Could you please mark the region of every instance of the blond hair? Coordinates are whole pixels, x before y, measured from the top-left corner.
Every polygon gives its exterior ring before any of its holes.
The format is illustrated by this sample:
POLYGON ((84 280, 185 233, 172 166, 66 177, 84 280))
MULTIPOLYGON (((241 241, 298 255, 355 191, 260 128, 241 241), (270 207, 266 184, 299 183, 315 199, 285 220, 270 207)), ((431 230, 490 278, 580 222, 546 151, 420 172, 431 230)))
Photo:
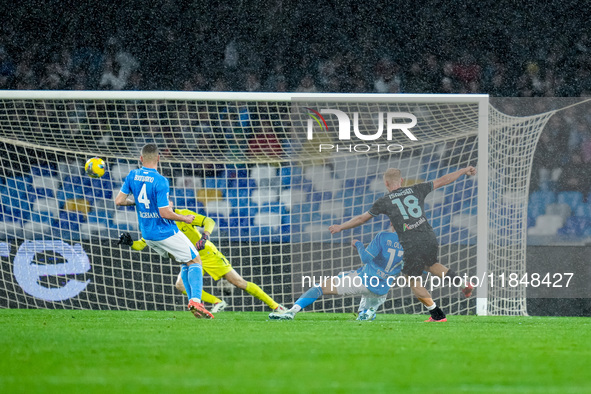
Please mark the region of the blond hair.
POLYGON ((387 185, 392 185, 390 186, 399 185, 400 183, 402 178, 400 170, 395 168, 389 168, 384 174, 384 180, 387 185))

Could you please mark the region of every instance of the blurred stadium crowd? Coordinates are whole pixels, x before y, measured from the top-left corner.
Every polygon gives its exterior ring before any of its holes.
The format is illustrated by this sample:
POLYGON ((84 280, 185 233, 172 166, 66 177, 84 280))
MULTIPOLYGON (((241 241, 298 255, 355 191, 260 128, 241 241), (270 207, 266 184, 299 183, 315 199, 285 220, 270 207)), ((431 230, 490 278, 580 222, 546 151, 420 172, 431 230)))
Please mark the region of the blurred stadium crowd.
POLYGON ((458 1, 439 2, 432 5, 368 3, 346 0, 337 2, 233 1, 210 2, 159 0, 149 9, 129 0, 96 2, 49 1, 41 6, 36 2, 25 1, 1 6, 5 17, 0 34, 0 89, 144 89, 168 90, 435 93, 487 93, 494 96, 577 96, 591 93, 591 41, 585 29, 584 9, 569 7, 568 2, 551 1, 511 10, 496 2, 488 0, 469 5, 458 1))

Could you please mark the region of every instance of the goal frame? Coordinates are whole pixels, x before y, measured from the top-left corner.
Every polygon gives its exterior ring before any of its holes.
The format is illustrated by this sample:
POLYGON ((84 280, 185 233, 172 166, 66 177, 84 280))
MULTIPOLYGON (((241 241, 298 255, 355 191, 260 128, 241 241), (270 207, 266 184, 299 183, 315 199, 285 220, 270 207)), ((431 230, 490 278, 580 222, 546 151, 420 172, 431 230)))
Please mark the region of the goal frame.
POLYGON ((295 100, 312 98, 319 102, 383 102, 428 103, 442 102, 478 104, 478 161, 477 226, 478 235, 476 247, 477 265, 477 275, 481 281, 478 291, 476 302, 476 315, 487 315, 488 300, 487 281, 488 239, 488 171, 489 95, 483 94, 372 94, 322 93, 281 93, 259 92, 199 92, 177 91, 44 91, 37 90, 15 91, 5 90, 0 92, 0 99, 23 100, 161 100, 165 101, 186 100, 214 101, 218 100, 259 102, 266 101, 289 102, 295 100))

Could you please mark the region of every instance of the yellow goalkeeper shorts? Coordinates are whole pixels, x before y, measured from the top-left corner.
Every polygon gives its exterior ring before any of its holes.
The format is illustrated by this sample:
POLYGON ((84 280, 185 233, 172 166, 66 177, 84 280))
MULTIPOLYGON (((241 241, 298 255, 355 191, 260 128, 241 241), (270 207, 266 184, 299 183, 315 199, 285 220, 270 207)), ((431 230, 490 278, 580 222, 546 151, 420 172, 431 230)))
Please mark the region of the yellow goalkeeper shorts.
POLYGON ((216 281, 218 280, 233 269, 231 265, 227 259, 223 254, 218 251, 217 252, 209 251, 201 252, 199 254, 202 261, 203 266, 203 270, 207 273, 216 281))

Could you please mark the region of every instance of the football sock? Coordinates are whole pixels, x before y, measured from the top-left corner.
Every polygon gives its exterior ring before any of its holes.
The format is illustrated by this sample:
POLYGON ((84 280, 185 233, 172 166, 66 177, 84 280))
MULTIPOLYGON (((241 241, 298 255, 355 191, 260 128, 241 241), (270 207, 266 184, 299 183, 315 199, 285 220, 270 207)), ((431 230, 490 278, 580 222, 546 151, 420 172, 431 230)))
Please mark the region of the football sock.
POLYGON ((187 294, 189 300, 191 299, 191 295, 189 282, 188 275, 188 267, 186 264, 182 264, 181 267, 181 277, 183 284, 185 288, 185 294, 187 294))
POLYGON ((432 318, 435 320, 440 320, 445 318, 446 316, 444 312, 435 304, 437 303, 433 303, 432 305, 427 307, 430 313, 432 318))
POLYGON ((201 297, 203 302, 212 304, 216 304, 221 302, 221 300, 215 296, 204 291, 202 291, 202 297, 201 297))
POLYGON ((203 277, 202 268, 200 264, 191 264, 188 269, 188 281, 190 285, 187 289, 190 289, 190 293, 191 295, 190 299, 195 299, 199 302, 201 302, 201 299, 197 297, 197 294, 200 298, 202 292, 203 284, 203 277))
POLYGON ((295 304, 299 306, 302 310, 303 309, 311 304, 323 295, 322 287, 318 286, 314 286, 301 295, 295 304))
POLYGON ((278 306, 280 305, 276 302, 269 296, 257 285, 251 282, 247 282, 247 286, 245 290, 249 294, 267 304, 271 309, 275 310, 278 306))

